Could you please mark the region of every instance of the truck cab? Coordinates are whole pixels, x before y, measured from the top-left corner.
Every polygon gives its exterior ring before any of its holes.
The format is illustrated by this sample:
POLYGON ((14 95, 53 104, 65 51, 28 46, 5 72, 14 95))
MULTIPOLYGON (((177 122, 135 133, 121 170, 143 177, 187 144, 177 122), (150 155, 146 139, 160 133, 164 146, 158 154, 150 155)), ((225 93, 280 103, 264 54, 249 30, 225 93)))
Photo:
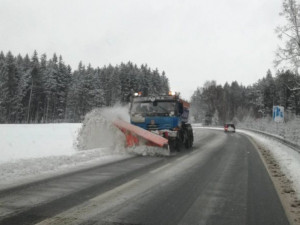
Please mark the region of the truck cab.
POLYGON ((192 129, 190 124, 188 124, 189 108, 188 110, 189 105, 187 102, 179 98, 179 96, 175 94, 171 94, 167 95, 153 96, 148 96, 136 95, 132 98, 130 110, 130 119, 132 124, 147 130, 155 133, 168 139, 171 144, 175 145, 177 149, 181 142, 188 148, 192 147, 193 138, 192 129))

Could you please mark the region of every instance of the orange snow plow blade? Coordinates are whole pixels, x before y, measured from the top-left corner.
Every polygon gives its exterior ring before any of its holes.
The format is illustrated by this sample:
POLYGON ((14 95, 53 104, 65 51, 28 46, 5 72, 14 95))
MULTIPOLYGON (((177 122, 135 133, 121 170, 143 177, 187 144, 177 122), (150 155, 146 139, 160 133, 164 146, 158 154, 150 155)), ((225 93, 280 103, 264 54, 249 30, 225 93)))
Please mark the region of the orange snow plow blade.
POLYGON ((163 147, 168 147, 168 139, 162 137, 158 135, 136 126, 124 121, 120 120, 116 120, 115 122, 114 120, 114 125, 117 127, 125 134, 126 138, 126 143, 128 147, 131 147, 139 144, 140 139, 146 140, 147 144, 147 145, 163 147))

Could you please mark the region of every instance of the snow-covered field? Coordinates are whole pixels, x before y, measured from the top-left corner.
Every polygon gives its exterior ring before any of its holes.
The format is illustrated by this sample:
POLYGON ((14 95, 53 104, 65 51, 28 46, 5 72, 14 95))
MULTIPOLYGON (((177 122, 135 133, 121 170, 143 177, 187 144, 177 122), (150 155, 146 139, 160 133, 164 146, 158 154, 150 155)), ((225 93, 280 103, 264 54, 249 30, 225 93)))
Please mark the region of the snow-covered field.
POLYGON ((106 146, 87 150, 78 150, 76 147, 78 134, 82 124, 66 124, 42 124, 20 125, 0 125, 0 136, 1 134, 0 149, 1 154, 0 163, 0 189, 31 180, 41 179, 45 177, 60 174, 75 169, 81 169, 86 167, 108 163, 129 157, 131 156, 120 148, 117 149, 106 146))
POLYGON ((50 156, 69 155, 74 154, 76 151, 74 147, 74 141, 76 137, 81 124, 51 124, 19 125, 5 124, 0 126, 0 135, 1 139, 0 143, 1 153, 0 163, 14 162, 20 159, 24 159, 44 157, 50 156))

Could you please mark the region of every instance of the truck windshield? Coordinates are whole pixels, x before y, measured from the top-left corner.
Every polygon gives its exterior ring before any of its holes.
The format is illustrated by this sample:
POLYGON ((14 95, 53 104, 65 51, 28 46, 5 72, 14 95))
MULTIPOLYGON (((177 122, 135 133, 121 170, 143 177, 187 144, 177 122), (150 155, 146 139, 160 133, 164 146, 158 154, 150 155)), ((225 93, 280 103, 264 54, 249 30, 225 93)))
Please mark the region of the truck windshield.
POLYGON ((134 102, 132 106, 131 113, 132 114, 152 115, 175 115, 175 102, 164 102, 156 101, 154 102, 134 102))

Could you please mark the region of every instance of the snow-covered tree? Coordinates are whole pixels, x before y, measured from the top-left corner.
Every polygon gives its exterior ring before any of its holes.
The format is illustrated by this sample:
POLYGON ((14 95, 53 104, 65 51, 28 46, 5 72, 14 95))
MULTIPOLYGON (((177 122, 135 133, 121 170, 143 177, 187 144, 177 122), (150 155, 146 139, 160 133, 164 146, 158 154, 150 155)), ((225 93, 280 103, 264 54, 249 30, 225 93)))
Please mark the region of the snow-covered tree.
POLYGON ((278 36, 283 42, 283 46, 279 47, 276 54, 275 65, 277 66, 284 62, 290 67, 291 67, 297 71, 300 65, 300 9, 299 4, 294 0, 283 0, 282 9, 280 16, 284 17, 286 24, 282 26, 278 26, 276 29, 278 36))

